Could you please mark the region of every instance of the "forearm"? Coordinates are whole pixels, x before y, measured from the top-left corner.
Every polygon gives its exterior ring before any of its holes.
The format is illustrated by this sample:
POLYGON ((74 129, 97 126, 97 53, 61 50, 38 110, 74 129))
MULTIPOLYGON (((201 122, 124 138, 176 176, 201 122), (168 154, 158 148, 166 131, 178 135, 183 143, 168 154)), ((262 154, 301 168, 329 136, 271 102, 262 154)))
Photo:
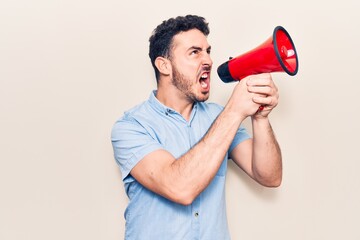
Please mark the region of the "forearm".
POLYGON ((282 162, 281 151, 278 143, 276 139, 270 123, 268 118, 256 118, 252 117, 253 135, 253 154, 252 169, 253 175, 256 181, 263 185, 271 187, 276 187, 281 184, 282 176, 282 162))

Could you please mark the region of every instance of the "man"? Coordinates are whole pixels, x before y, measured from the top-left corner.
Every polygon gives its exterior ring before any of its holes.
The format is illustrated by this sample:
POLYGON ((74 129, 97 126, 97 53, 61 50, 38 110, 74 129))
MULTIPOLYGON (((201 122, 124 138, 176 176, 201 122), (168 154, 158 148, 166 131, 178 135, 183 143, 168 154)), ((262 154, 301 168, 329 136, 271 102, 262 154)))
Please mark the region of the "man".
POLYGON ((251 75, 237 83, 225 107, 212 103, 205 103, 210 94, 210 77, 213 62, 210 57, 211 48, 207 41, 209 31, 208 24, 203 17, 189 15, 184 17, 171 18, 158 26, 150 38, 150 50, 149 55, 154 68, 157 81, 157 90, 153 91, 147 101, 126 112, 115 124, 112 131, 112 141, 115 158, 120 167, 129 203, 125 212, 126 224, 125 239, 167 239, 172 240, 205 239, 223 240, 230 239, 227 224, 225 202, 225 177, 227 166, 227 159, 231 159, 253 179, 264 186, 275 187, 280 185, 282 177, 282 166, 280 150, 267 116, 278 103, 278 91, 269 74, 251 75), (253 139, 249 136, 241 124, 248 117, 252 117, 253 139))

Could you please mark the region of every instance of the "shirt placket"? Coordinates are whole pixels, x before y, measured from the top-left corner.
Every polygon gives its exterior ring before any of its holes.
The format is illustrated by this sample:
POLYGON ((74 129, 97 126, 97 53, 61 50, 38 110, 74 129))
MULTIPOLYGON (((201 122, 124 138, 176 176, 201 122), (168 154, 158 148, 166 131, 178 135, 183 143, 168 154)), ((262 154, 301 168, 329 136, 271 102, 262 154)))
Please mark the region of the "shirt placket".
MULTIPOLYGON (((191 215, 192 221, 192 239, 195 240, 199 240, 200 238, 200 213, 201 215, 200 208, 200 194, 193 202, 191 206, 193 208, 191 209, 192 217, 191 215)), ((187 121, 187 127, 189 139, 190 146, 192 147, 196 144, 198 140, 196 135, 195 132, 197 130, 193 129, 193 128, 191 119, 188 123, 187 121)))
POLYGON ((192 206, 192 224, 193 240, 200 240, 200 213, 201 215, 200 208, 200 196, 199 196, 193 201, 192 206))

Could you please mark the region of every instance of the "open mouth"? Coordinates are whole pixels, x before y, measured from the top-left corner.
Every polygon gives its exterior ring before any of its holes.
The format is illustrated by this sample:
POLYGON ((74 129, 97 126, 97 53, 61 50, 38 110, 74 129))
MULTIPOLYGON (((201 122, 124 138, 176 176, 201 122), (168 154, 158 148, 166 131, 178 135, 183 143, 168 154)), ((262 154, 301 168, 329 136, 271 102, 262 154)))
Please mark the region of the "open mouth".
POLYGON ((204 72, 200 77, 199 81, 202 88, 202 89, 207 90, 209 90, 210 84, 210 73, 208 72, 204 72))

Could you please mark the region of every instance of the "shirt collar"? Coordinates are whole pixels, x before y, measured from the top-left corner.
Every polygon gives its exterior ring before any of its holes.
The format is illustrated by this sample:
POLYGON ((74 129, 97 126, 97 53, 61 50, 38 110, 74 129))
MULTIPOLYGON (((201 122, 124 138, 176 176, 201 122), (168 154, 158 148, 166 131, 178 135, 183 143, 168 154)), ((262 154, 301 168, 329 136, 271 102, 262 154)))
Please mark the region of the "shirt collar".
POLYGON ((157 90, 153 90, 150 95, 149 100, 150 103, 153 108, 157 111, 165 114, 172 111, 174 112, 176 111, 166 106, 159 101, 156 97, 157 90))
MULTIPOLYGON (((181 116, 177 111, 171 108, 166 106, 159 101, 156 97, 157 90, 153 90, 150 95, 149 100, 149 101, 151 105, 155 110, 159 112, 168 115, 166 114, 176 113, 181 116)), ((195 102, 192 110, 191 117, 190 121, 191 121, 197 110, 199 102, 195 102)))

